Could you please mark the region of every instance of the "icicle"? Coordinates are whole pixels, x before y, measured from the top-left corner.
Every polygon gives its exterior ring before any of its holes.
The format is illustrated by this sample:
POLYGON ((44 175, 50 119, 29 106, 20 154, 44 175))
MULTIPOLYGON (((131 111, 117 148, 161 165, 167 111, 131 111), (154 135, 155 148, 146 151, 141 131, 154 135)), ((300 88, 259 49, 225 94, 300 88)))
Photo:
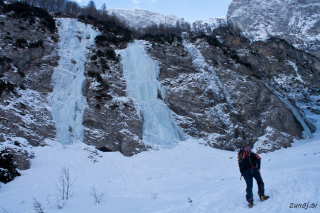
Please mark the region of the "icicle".
POLYGON ((128 45, 127 49, 121 52, 122 62, 124 73, 127 83, 127 95, 132 98, 135 102, 137 109, 140 109, 143 117, 143 137, 144 141, 150 144, 159 146, 163 148, 171 148, 177 144, 177 142, 184 138, 183 133, 179 127, 176 124, 171 111, 164 102, 157 98, 159 92, 164 99, 165 92, 160 83, 157 79, 159 74, 159 67, 146 53, 143 45, 138 41, 135 42, 128 45))
POLYGON ((288 64, 292 66, 293 67, 296 74, 296 77, 294 77, 302 83, 304 83, 303 79, 302 81, 302 76, 300 76, 298 72, 298 68, 296 64, 291 61, 287 60, 286 60, 288 64))
POLYGON ((59 52, 60 58, 58 67, 56 67, 52 77, 53 91, 51 95, 51 100, 49 100, 52 109, 51 113, 56 126, 57 134, 56 139, 63 144, 71 144, 75 142, 83 142, 83 135, 84 129, 82 124, 83 120, 83 114, 87 104, 86 100, 82 93, 82 86, 85 79, 84 73, 86 57, 88 52, 87 47, 94 44, 94 39, 98 33, 92 29, 90 25, 87 26, 73 19, 58 19, 61 23, 59 30, 60 39, 59 44, 59 52))

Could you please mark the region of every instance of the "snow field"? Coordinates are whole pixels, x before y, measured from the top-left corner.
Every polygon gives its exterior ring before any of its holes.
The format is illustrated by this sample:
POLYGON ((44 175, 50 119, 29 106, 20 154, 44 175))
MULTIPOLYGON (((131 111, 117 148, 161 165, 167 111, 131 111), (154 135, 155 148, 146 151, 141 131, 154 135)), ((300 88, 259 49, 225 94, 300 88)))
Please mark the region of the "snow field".
MULTIPOLYGON (((32 161, 32 168, 22 172, 22 176, 7 184, 2 184, 0 191, 0 208, 13 212, 35 212, 33 208, 33 196, 42 204, 46 212, 171 212, 192 212, 196 213, 205 212, 249 212, 245 198, 245 179, 240 180, 240 175, 237 163, 236 152, 225 151, 211 148, 202 144, 199 140, 190 139, 171 149, 151 150, 128 158, 117 152, 109 153, 95 152, 93 147, 82 144, 64 146, 57 142, 47 141, 49 146, 32 148, 36 157, 32 161), (71 179, 75 179, 75 183, 72 189, 73 195, 62 209, 56 209, 57 184, 59 186, 59 173, 62 167, 69 168, 71 179), (90 193, 92 185, 96 187, 99 193, 104 193, 103 202, 96 205, 90 193)), ((289 208, 290 203, 317 203, 320 199, 319 193, 320 157, 319 132, 318 137, 295 143, 292 148, 283 149, 267 154, 261 154, 262 160, 262 167, 261 171, 265 184, 266 194, 272 196, 269 200, 263 203, 259 201, 255 183, 253 189, 255 201, 254 211, 265 212, 303 212, 307 210, 289 208)), ((307 209, 316 213, 319 209, 307 209)))

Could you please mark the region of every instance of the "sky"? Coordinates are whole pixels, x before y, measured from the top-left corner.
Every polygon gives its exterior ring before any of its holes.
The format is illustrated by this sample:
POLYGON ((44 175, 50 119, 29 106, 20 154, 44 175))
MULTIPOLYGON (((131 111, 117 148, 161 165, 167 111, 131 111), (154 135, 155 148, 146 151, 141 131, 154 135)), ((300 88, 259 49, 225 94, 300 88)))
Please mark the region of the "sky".
MULTIPOLYGON (((228 7, 233 0, 93 0, 96 4, 97 9, 101 9, 102 4, 105 3, 108 9, 109 8, 134 9, 145 9, 152 12, 156 12, 165 15, 174 15, 179 18, 183 18, 189 22, 193 22, 198 19, 204 19, 222 17, 227 15, 228 7)), ((81 5, 87 5, 90 0, 75 0, 81 5)))

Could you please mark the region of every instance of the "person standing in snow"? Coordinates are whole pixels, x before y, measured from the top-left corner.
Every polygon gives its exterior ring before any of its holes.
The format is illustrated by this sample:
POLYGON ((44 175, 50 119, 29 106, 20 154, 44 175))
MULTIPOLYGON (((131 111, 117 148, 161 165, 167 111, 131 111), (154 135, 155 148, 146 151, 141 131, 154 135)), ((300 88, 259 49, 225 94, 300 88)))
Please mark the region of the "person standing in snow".
POLYGON ((253 179, 254 177, 257 182, 258 188, 258 193, 261 201, 265 201, 270 197, 265 195, 264 194, 264 183, 261 176, 260 169, 261 163, 261 159, 259 155, 252 152, 250 146, 241 149, 240 150, 238 154, 238 159, 239 167, 241 174, 244 178, 246 182, 247 187, 246 190, 246 198, 248 202, 249 207, 253 207, 253 195, 252 191, 253 185, 253 179))

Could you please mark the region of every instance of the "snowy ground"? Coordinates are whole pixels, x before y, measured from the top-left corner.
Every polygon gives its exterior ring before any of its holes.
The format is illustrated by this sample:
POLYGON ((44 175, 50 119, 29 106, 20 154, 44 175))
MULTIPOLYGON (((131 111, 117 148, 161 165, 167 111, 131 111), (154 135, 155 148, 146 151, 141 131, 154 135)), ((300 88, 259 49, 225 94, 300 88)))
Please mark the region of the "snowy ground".
POLYGON ((49 142, 50 146, 32 148, 36 156, 32 161, 31 169, 21 172, 22 176, 7 184, 2 184, 0 191, 0 212, 25 213, 36 212, 33 206, 35 197, 44 207, 44 212, 85 212, 114 212, 149 212, 169 213, 204 212, 243 212, 252 211, 265 212, 319 212, 320 204, 315 208, 290 208, 291 204, 318 203, 320 199, 320 130, 311 139, 297 142, 291 148, 283 149, 267 154, 261 154, 262 160, 262 167, 261 171, 265 184, 266 194, 271 196, 271 199, 262 203, 258 200, 256 184, 254 188, 255 208, 248 209, 245 197, 245 181, 240 179, 236 156, 236 152, 218 150, 202 145, 200 141, 190 139, 180 143, 176 148, 145 152, 131 157, 125 157, 119 153, 109 153, 95 152, 93 148, 80 143, 63 147, 60 143, 49 142), (61 209, 57 209, 57 200, 60 171, 63 166, 69 168, 71 179, 75 179, 74 185, 72 189, 73 195, 61 209), (93 185, 100 193, 104 193, 103 202, 96 204, 90 193, 93 185))

